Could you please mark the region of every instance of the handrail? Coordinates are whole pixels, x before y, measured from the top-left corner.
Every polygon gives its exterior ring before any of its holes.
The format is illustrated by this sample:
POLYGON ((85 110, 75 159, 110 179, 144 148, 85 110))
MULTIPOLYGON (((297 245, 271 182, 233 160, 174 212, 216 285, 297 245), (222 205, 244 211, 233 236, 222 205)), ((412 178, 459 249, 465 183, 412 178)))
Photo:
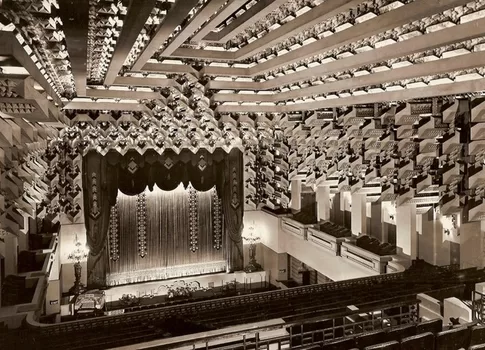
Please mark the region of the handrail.
POLYGON ((172 311, 189 308, 195 310, 199 307, 207 305, 215 305, 219 307, 226 302, 233 304, 235 303, 240 304, 243 302, 254 302, 255 299, 265 299, 266 296, 271 296, 271 299, 287 297, 291 295, 304 294, 311 294, 317 292, 321 292, 338 289, 345 286, 354 285, 368 284, 375 281, 396 280, 402 279, 405 276, 401 273, 395 274, 366 277, 318 285, 302 286, 284 290, 270 291, 244 295, 221 298, 215 300, 201 301, 187 304, 168 306, 162 308, 146 310, 134 311, 126 314, 111 316, 103 316, 91 319, 70 321, 59 324, 43 324, 34 320, 28 320, 28 326, 53 329, 76 324, 81 325, 88 325, 101 322, 108 318, 113 319, 125 319, 129 316, 134 317, 149 314, 153 314, 162 311, 166 314, 176 314, 172 311))
POLYGON ((485 304, 485 294, 475 290, 472 293, 472 319, 473 321, 484 322, 485 304))
POLYGON ((142 320, 147 317, 156 318, 168 317, 178 315, 183 309, 192 313, 202 309, 208 310, 209 309, 221 308, 225 305, 239 305, 247 303, 253 303, 256 301, 264 302, 268 300, 281 299, 292 296, 338 290, 347 286, 354 286, 374 284, 375 282, 392 281, 397 282, 405 280, 406 272, 359 278, 337 282, 319 285, 305 286, 283 290, 264 292, 239 296, 227 297, 214 300, 201 301, 188 304, 176 305, 146 310, 141 310, 119 315, 105 316, 89 319, 72 321, 55 324, 43 324, 37 321, 34 314, 29 314, 27 318, 27 325, 42 332, 53 333, 67 333, 76 328, 92 328, 109 324, 131 322, 138 320, 142 320))
MULTIPOLYGON (((351 310, 336 312, 322 316, 319 316, 303 320, 291 322, 279 321, 270 325, 258 326, 255 327, 250 325, 243 330, 238 330, 225 332, 214 335, 206 335, 208 332, 195 333, 190 335, 190 339, 181 339, 188 336, 177 337, 181 340, 173 338, 169 339, 162 339, 149 342, 154 346, 160 346, 162 342, 171 348, 175 348, 192 345, 198 343, 207 343, 211 341, 247 334, 248 332, 255 333, 276 330, 284 328, 288 328, 312 323, 332 320, 341 317, 345 317, 365 313, 376 311, 376 305, 373 304, 379 303, 378 310, 383 310, 412 305, 417 305, 421 302, 415 296, 409 295, 408 297, 413 297, 409 300, 395 301, 395 299, 406 299, 406 297, 391 298, 384 300, 384 305, 382 300, 377 302, 367 303, 368 307, 361 307, 358 311, 351 310)), ((137 344, 145 349, 150 348, 151 344, 137 344)))

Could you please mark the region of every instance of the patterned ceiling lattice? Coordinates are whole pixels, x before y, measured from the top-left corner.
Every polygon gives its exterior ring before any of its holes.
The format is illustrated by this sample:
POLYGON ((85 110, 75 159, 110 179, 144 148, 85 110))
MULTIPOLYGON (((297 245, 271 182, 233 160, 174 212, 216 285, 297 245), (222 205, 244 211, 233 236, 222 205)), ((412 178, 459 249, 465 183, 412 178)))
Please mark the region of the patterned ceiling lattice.
POLYGON ((115 2, 108 0, 101 1, 97 0, 90 0, 88 37, 87 42, 87 79, 89 84, 101 84, 107 70, 123 24, 123 19, 127 9, 122 2, 115 2))
POLYGON ((108 121, 97 122, 95 126, 86 121, 77 122, 74 126, 66 128, 61 135, 65 141, 69 141, 74 147, 78 147, 84 152, 95 150, 104 155, 112 149, 124 154, 130 149, 135 149, 142 154, 148 149, 154 149, 161 153, 166 149, 171 149, 178 152, 186 148, 196 153, 201 147, 212 152, 217 148, 222 148, 228 151, 234 147, 242 148, 242 143, 237 130, 233 124, 229 122, 220 124, 214 118, 206 117, 198 119, 187 116, 179 119, 168 116, 164 116, 159 119, 144 116, 139 119, 129 116, 122 118, 114 125, 108 121))
POLYGON ((19 41, 24 47, 40 64, 42 70, 55 91, 60 95, 71 95, 74 91, 74 83, 68 54, 64 39, 65 39, 62 29, 62 23, 59 18, 55 13, 58 9, 58 5, 56 0, 33 0, 31 1, 11 1, 9 7, 4 7, 0 8, 0 13, 14 23, 20 35, 19 41))
POLYGON ((10 79, 0 79, 0 97, 15 98, 19 97, 15 90, 17 83, 14 81, 10 79))
MULTIPOLYGON (((316 40, 330 35, 343 29, 343 26, 351 26, 357 23, 376 17, 381 14, 394 9, 390 4, 395 3, 395 0, 369 0, 360 4, 354 9, 343 12, 325 21, 320 23, 309 29, 303 31, 297 35, 279 43, 276 45, 255 56, 252 60, 257 60, 262 58, 271 54, 276 54, 280 51, 291 48, 295 49, 309 43, 309 39, 316 40)), ((295 8, 297 2, 286 5, 284 10, 275 11, 275 16, 271 16, 257 23, 254 28, 251 28, 240 34, 228 43, 231 47, 239 47, 250 42, 254 38, 261 37, 272 29, 275 29, 295 18, 298 10, 289 10, 288 7, 295 8)), ((301 8, 308 10, 314 6, 305 5, 301 8)), ((415 0, 399 1, 404 4, 409 3, 415 0)))
MULTIPOLYGON (((443 29, 450 25, 455 25, 459 23, 461 18, 481 10, 485 5, 485 0, 478 0, 480 1, 471 2, 464 6, 458 6, 448 11, 410 23, 346 45, 340 47, 291 64, 287 66, 270 71, 264 74, 265 79, 282 74, 290 74, 295 71, 298 67, 303 66, 307 67, 313 63, 318 63, 325 62, 329 60, 341 59, 346 57, 350 54, 354 55, 358 53, 373 49, 386 41, 395 42, 406 40, 416 35, 421 35, 426 33, 434 26, 433 31, 443 29)), ((294 37, 287 42, 283 42, 270 49, 264 51, 249 59, 250 62, 256 62, 262 59, 275 56, 278 52, 289 48, 296 43, 294 37)), ((311 38, 318 39, 324 31, 314 34, 308 34, 304 40, 311 38)), ((329 29, 328 35, 335 32, 334 27, 329 29)), ((295 48, 301 47, 302 40, 300 42, 295 48)), ((443 47, 442 50, 447 50, 447 47, 443 47)), ((461 45, 460 42, 455 45, 461 45)))
MULTIPOLYGON (((375 0, 342 2, 341 13, 324 13, 321 6, 331 6, 333 0, 265 1, 193 1, 194 8, 182 7, 183 0, 152 1, 153 8, 129 7, 137 2, 102 0, 89 0, 86 46, 81 48, 87 52, 86 68, 78 47, 67 47, 72 43, 85 43, 78 31, 60 20, 66 15, 63 1, 48 0, 5 1, 0 7, 3 31, 15 29, 11 37, 20 42, 25 54, 7 51, 0 59, 0 67, 6 67, 0 81, 0 111, 13 116, 51 122, 54 115, 70 126, 51 144, 59 161, 69 169, 68 173, 48 162, 49 178, 59 171, 61 184, 74 173, 83 152, 93 149, 103 154, 111 150, 123 153, 132 147, 142 153, 151 147, 162 153, 164 149, 239 148, 245 151, 246 177, 246 206, 250 209, 262 204, 274 207, 289 205, 289 181, 304 179, 308 187, 327 186, 333 192, 366 193, 371 200, 395 201, 398 205, 412 203, 423 210, 439 203, 444 213, 467 209, 471 221, 485 216, 483 197, 483 162, 485 158, 483 101, 478 98, 485 89, 484 57, 485 0, 444 0, 431 4, 426 0, 375 0), (8 65, 24 64, 32 78, 9 78, 8 65), (55 101, 62 110, 52 105, 47 87, 72 100, 55 101), (245 14, 254 16, 245 22, 237 19, 245 14), (463 129, 469 139, 464 143, 463 129)), ((45 191, 51 199, 50 213, 77 206, 76 200, 68 200, 56 183, 49 183, 45 191)), ((19 129, 9 124, 12 131, 7 141, 21 139, 19 129)))
POLYGON ((126 67, 130 67, 138 57, 152 37, 158 27, 162 22, 167 14, 167 11, 171 8, 172 3, 167 1, 159 0, 156 5, 153 9, 143 28, 139 34, 137 39, 130 52, 130 53, 125 60, 124 64, 126 67))

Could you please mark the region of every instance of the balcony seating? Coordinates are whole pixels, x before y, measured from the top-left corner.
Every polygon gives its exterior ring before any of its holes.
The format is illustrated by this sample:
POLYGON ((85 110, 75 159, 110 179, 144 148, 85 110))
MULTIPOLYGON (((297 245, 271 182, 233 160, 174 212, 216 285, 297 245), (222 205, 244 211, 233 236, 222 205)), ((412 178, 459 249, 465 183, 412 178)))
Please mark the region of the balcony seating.
POLYGON ((345 350, 350 349, 356 346, 355 339, 353 338, 346 338, 348 339, 343 339, 327 343, 320 348, 323 350, 345 350))
POLYGON ((438 319, 433 319, 435 320, 424 321, 417 325, 417 332, 418 334, 428 332, 435 334, 442 331, 443 329, 442 330, 443 325, 442 320, 438 319))
POLYGON ((18 273, 25 273, 35 271, 41 271, 43 267, 46 255, 38 254, 34 252, 28 251, 21 251, 18 256, 18 273))
POLYGON ((317 216, 316 209, 315 205, 309 205, 302 208, 301 208, 300 212, 299 212, 292 217, 292 219, 304 225, 311 225, 316 223, 317 221, 317 216))
POLYGON ((31 302, 35 288, 35 286, 32 288, 26 288, 26 277, 24 276, 8 275, 3 282, 2 287, 2 306, 10 306, 18 304, 27 303, 31 302))
POLYGON ((348 229, 330 222, 323 222, 325 223, 318 224, 316 225, 316 229, 318 229, 323 232, 333 236, 337 238, 341 238, 350 237, 352 236, 351 230, 348 229))
POLYGON ((434 345, 435 339, 434 334, 430 332, 426 332, 424 333, 402 339, 401 344, 401 349, 411 350, 415 350, 434 349, 434 345))
POLYGON ((395 340, 401 341, 404 338, 410 337, 416 335, 417 333, 417 329, 416 325, 410 324, 412 325, 406 325, 398 328, 392 329, 389 333, 389 338, 395 340))
POLYGON ((53 223, 49 220, 44 218, 45 219, 38 219, 37 222, 37 233, 58 233, 60 228, 60 222, 53 223))
POLYGON ((28 235, 29 239, 29 250, 37 250, 48 249, 53 236, 52 234, 30 234, 28 235))
MULTIPOLYGON (((473 277, 477 282, 485 279, 484 271, 467 271, 464 277, 457 278, 453 272, 442 273, 437 270, 432 273, 427 273, 425 278, 420 277, 419 273, 400 273, 284 290, 180 305, 123 314, 118 316, 79 321, 67 324, 58 324, 38 329, 32 329, 30 333, 36 335, 37 343, 41 345, 49 344, 49 349, 87 349, 110 348, 173 336, 173 329, 162 322, 176 315, 188 325, 194 325, 200 329, 219 329, 235 325, 264 321, 270 319, 282 318, 289 323, 296 323, 315 317, 344 312, 349 304, 361 308, 371 303, 378 309, 378 301, 388 299, 428 292, 435 289, 437 285, 444 283, 451 286, 455 283, 461 285, 464 280, 473 277), (152 329, 149 325, 161 324, 152 329), (85 339, 90 339, 88 348, 85 339)), ((370 346, 401 338, 403 342, 411 344, 407 349, 434 349, 434 345, 423 347, 419 344, 430 344, 425 336, 409 337, 413 332, 413 327, 404 327, 390 330, 387 334, 380 332, 369 335, 362 334, 357 337, 323 345, 322 349, 351 349, 357 345, 356 340, 360 340, 359 345, 370 346), (365 342, 365 338, 371 338, 373 342, 365 342), (341 341, 346 345, 339 347, 341 341)), ((424 322, 416 327, 417 334, 432 329, 431 339, 433 345, 435 334, 442 331, 442 320, 424 322)), ((304 324, 303 329, 319 330, 327 327, 322 321, 312 324, 304 324)), ((294 326, 293 335, 298 340, 298 327, 294 326)), ((313 334, 318 336, 318 331, 313 334)))
POLYGON ((485 344, 485 325, 480 325, 482 326, 473 326, 471 329, 470 342, 470 346, 473 346, 481 344, 485 344))
POLYGON ((392 255, 396 254, 396 247, 388 243, 382 243, 377 239, 373 237, 366 235, 360 235, 356 241, 356 245, 361 248, 381 256, 388 255, 392 255))
POLYGON ((375 331, 371 332, 365 333, 356 337, 356 343, 359 348, 362 349, 375 344, 387 342, 389 339, 388 333, 387 333, 383 331, 375 331))
POLYGON ((363 349, 368 350, 372 350, 376 349, 385 350, 401 350, 401 347, 399 342, 397 341, 390 341, 388 342, 379 344, 371 346, 366 347, 363 349))
POLYGON ((467 327, 460 327, 437 333, 436 338, 436 348, 442 350, 456 350, 461 348, 466 349, 470 342, 470 336, 471 330, 467 327))

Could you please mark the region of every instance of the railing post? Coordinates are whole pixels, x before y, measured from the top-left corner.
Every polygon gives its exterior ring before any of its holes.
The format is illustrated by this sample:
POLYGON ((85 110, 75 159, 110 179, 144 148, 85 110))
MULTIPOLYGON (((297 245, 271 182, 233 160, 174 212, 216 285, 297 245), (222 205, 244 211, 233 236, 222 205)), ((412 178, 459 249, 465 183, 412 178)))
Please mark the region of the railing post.
POLYGON ((246 335, 243 335, 243 349, 246 350, 246 335))
POLYGON ((255 335, 255 349, 258 350, 259 350, 259 332, 256 332, 255 335))

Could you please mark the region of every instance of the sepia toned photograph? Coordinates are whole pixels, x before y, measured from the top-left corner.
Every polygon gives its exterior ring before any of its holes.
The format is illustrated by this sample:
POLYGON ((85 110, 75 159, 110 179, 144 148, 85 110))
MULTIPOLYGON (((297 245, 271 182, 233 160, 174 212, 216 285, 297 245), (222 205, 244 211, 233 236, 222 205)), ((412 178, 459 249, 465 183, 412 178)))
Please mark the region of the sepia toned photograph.
POLYGON ((485 0, 0 0, 0 350, 485 350, 485 0))

